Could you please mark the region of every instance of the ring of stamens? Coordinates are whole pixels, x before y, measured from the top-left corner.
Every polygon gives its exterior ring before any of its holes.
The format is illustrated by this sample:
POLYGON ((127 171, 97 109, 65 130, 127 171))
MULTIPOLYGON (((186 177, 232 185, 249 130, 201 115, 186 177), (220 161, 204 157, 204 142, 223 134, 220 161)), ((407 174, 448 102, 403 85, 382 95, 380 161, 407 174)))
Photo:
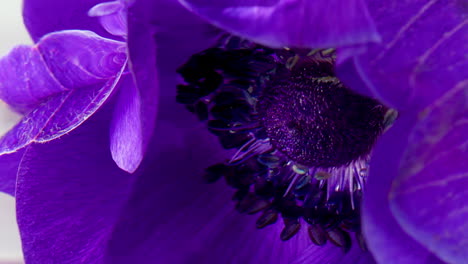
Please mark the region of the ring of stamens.
MULTIPOLYGON (((311 51, 286 49, 275 50, 229 37, 221 47, 209 49, 192 56, 188 62, 179 68, 178 72, 183 76, 186 83, 178 86, 177 101, 183 104, 201 120, 206 123, 210 132, 217 136, 225 149, 238 149, 230 160, 207 168, 205 179, 211 183, 223 177, 230 186, 236 189, 233 199, 239 212, 249 214, 261 213, 256 224, 259 229, 275 223, 282 217, 284 226, 280 236, 280 240, 287 240, 294 236, 305 222, 312 242, 320 246, 328 241, 347 250, 351 245, 351 233, 354 233, 361 247, 366 248, 360 230, 360 200, 366 177, 370 152, 375 140, 389 122, 384 116, 396 117, 393 113, 385 115, 388 109, 374 100, 357 95, 346 88, 337 80, 333 73, 334 54, 327 51, 311 51), (323 155, 312 154, 319 158, 311 158, 302 153, 321 151, 315 146, 302 147, 304 137, 294 142, 302 155, 296 155, 294 151, 289 152, 287 148, 290 141, 284 139, 289 135, 285 132, 277 133, 281 128, 274 123, 275 118, 285 118, 283 114, 293 108, 296 114, 301 108, 293 105, 296 101, 313 97, 315 92, 310 92, 318 83, 327 84, 320 88, 326 96, 332 96, 331 87, 338 89, 345 99, 356 99, 374 112, 363 121, 358 118, 364 113, 347 113, 357 120, 362 133, 358 136, 369 136, 363 147, 351 139, 343 152, 345 157, 335 158, 331 156, 341 144, 336 144, 323 155), (301 87, 307 92, 291 97, 291 88, 283 87, 294 78, 299 79, 296 83, 301 84, 310 80, 313 88, 301 87), (348 151, 359 147, 356 153, 346 156, 348 151), (283 92, 286 96, 277 96, 283 92), (271 117, 276 113, 279 117, 271 117)), ((315 104, 306 104, 302 106, 307 113, 314 111, 315 118, 320 117, 319 111, 329 111, 331 108, 309 109, 315 104)), ((331 133, 340 125, 329 118, 331 133)), ((293 123, 301 119, 303 115, 288 120, 293 123)), ((315 135, 306 131, 306 137, 315 135)), ((338 129, 346 129, 346 123, 338 129)), ((321 133, 320 129, 312 132, 321 133)), ((299 128, 308 130, 307 126, 299 128)))

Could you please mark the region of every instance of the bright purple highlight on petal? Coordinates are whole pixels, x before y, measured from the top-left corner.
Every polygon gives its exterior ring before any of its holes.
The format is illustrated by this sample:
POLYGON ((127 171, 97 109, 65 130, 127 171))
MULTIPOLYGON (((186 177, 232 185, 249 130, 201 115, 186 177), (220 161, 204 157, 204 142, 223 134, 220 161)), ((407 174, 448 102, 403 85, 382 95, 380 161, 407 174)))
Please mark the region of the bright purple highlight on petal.
POLYGON ((143 129, 142 125, 143 119, 141 109, 141 100, 139 92, 134 82, 133 76, 128 75, 122 78, 121 82, 116 106, 115 107, 111 127, 110 149, 112 154, 112 157, 118 166, 125 171, 132 173, 138 168, 144 156, 143 141, 143 129))
POLYGON ((249 39, 255 42, 272 47, 303 47, 326 48, 380 41, 380 37, 368 12, 366 5, 363 0, 352 0, 348 1, 334 0, 245 0, 222 0, 218 1, 196 0, 179 0, 184 6, 203 17, 215 25, 229 32, 249 39))
POLYGON ((126 60, 125 47, 124 43, 103 38, 90 31, 62 31, 47 35, 34 46, 19 46, 6 56, 0 59, 0 98, 12 107, 24 113, 36 106, 47 98, 58 93, 78 88, 105 82, 110 78, 114 78, 124 66, 126 60))
POLYGON ((410 144, 403 159, 400 172, 393 183, 390 195, 391 208, 397 220, 405 231, 445 261, 449 263, 462 263, 468 259, 468 226, 466 222, 468 218, 467 202, 468 198, 468 102, 466 96, 468 89, 468 83, 449 90, 440 98, 424 110, 424 114, 409 137, 410 144))
POLYGON ((101 3, 95 6, 89 10, 88 15, 92 17, 99 17, 100 22, 106 31, 113 35, 125 37, 127 34, 127 8, 123 0, 116 0, 116 1, 101 3))

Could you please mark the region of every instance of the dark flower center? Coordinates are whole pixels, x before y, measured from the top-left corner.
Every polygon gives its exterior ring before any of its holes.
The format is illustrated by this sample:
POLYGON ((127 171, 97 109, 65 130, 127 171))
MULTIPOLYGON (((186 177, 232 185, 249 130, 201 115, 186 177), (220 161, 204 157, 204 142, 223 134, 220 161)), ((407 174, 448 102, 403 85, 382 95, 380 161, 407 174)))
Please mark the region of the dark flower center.
POLYGON ((375 140, 396 117, 395 113, 373 99, 361 96, 344 87, 334 75, 333 68, 334 58, 332 53, 325 51, 271 49, 229 36, 218 46, 194 55, 177 70, 186 83, 177 86, 177 100, 198 117, 218 139, 225 149, 237 149, 236 154, 229 160, 207 168, 205 178, 210 183, 223 177, 228 185, 236 189, 233 199, 239 212, 249 214, 262 213, 257 221, 257 228, 264 228, 275 223, 281 216, 284 226, 280 238, 285 241, 294 236, 305 222, 312 242, 320 246, 328 241, 347 250, 351 245, 351 233, 355 234, 357 242, 365 249, 360 229, 360 200, 366 177, 369 156, 375 140))
POLYGON ((324 74, 333 71, 333 66, 329 61, 311 62, 306 61, 294 66, 291 70, 285 69, 275 76, 274 80, 265 87, 259 101, 259 111, 262 123, 273 145, 292 160, 303 165, 317 167, 340 167, 369 154, 375 141, 380 134, 383 125, 382 121, 386 110, 378 101, 356 94, 342 85, 337 78, 324 74))

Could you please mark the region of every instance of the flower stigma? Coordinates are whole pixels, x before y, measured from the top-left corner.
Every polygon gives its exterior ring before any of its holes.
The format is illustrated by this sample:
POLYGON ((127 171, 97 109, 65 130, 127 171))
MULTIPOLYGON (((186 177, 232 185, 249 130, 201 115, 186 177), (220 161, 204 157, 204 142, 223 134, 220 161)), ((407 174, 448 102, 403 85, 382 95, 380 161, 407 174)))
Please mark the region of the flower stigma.
POLYGON ((213 165, 206 169, 205 179, 209 182, 215 182, 223 176, 228 185, 236 189, 233 199, 236 203, 236 209, 241 213, 252 214, 261 213, 255 225, 260 229, 276 223, 281 218, 284 226, 280 235, 281 240, 286 241, 293 237, 305 225, 311 240, 315 245, 323 245, 328 241, 347 251, 351 248, 352 234, 362 249, 366 248, 361 232, 360 213, 361 198, 367 175, 371 151, 377 139, 397 118, 397 113, 374 99, 357 94, 343 85, 334 74, 335 50, 272 49, 230 36, 224 36, 216 47, 210 48, 192 56, 178 71, 186 83, 177 86, 177 102, 183 104, 203 122, 211 133, 218 137, 223 148, 235 150, 235 154, 228 161, 213 165))

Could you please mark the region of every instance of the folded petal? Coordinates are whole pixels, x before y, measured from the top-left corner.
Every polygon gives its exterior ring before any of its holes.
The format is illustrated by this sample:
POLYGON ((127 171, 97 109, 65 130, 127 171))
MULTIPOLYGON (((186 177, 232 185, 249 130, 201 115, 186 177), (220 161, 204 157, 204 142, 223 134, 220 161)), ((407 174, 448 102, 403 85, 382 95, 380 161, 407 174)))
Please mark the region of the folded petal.
POLYGON ((468 102, 467 94, 468 88, 468 82, 464 85, 457 86, 449 90, 422 113, 419 121, 409 136, 409 144, 401 164, 401 169, 393 184, 390 199, 392 211, 404 230, 420 243, 448 263, 464 263, 468 258, 468 226, 466 222, 468 218, 467 202, 468 196, 468 102))
POLYGON ((35 42, 43 36, 49 33, 62 30, 73 29, 89 30, 94 32, 101 36, 108 38, 119 38, 110 34, 102 27, 98 21, 98 18, 88 16, 88 10, 102 1, 98 0, 63 1, 58 0, 23 0, 23 17, 25 25, 31 36, 35 42))
POLYGON ((62 92, 100 83, 105 83, 108 79, 113 78, 119 73, 124 66, 126 59, 124 43, 102 38, 90 31, 62 31, 49 34, 44 37, 35 46, 18 46, 6 56, 0 59, 0 98, 12 107, 22 112, 26 112, 36 106, 50 96, 62 92))
POLYGON ((20 162, 24 154, 24 150, 20 150, 20 151, 0 156, 0 191, 8 194, 14 196, 15 194, 17 174, 20 162))
POLYGON ((93 17, 99 17, 101 24, 110 34, 118 36, 127 36, 127 8, 122 0, 116 0, 116 1, 101 3, 95 6, 89 10, 88 14, 93 17))
POLYGON ((110 149, 113 159, 120 168, 128 172, 133 173, 138 167, 143 159, 144 153, 142 138, 143 134, 142 124, 141 99, 139 92, 136 87, 133 79, 131 75, 124 76, 119 85, 118 100, 114 110, 111 127, 110 149))
POLYGON ((68 133, 81 124, 93 114, 106 100, 110 95, 120 79, 120 74, 114 78, 109 80, 103 85, 96 85, 66 92, 60 94, 51 98, 26 115, 17 125, 3 136, 0 140, 0 153, 11 153, 33 142, 46 142, 55 139, 68 133))
POLYGON ((391 106, 400 109, 408 107, 422 109, 444 94, 448 90, 466 81, 468 69, 468 60, 466 56, 468 52, 468 21, 466 17, 466 9, 460 1, 454 0, 434 1, 418 0, 410 2, 369 1, 369 10, 376 23, 377 28, 382 37, 382 42, 368 45, 364 49, 348 48, 340 60, 345 61, 347 56, 353 61, 343 68, 338 67, 338 73, 346 83, 354 89, 377 98, 391 106), (346 78, 346 73, 352 71, 361 75, 362 80, 357 82, 352 78, 346 78))
POLYGON ((57 140, 43 144, 35 144, 28 147, 22 161, 18 175, 17 194, 17 215, 21 236, 24 255, 26 263, 102 263, 102 258, 112 229, 122 206, 128 196, 134 177, 120 170, 113 161, 109 152, 109 138, 108 133, 111 111, 107 109, 95 115, 87 122, 69 134, 57 140))
POLYGON ((187 11, 175 1, 147 1, 137 1, 129 10, 129 27, 128 46, 130 61, 130 68, 134 77, 135 84, 127 80, 128 87, 122 89, 120 102, 116 110, 115 118, 112 135, 112 149, 113 157, 122 169, 132 172, 137 168, 153 134, 160 93, 174 95, 170 100, 174 100, 175 96, 175 86, 166 86, 164 91, 160 92, 161 82, 159 76, 174 75, 176 69, 191 53, 207 47, 212 43, 215 30, 195 16, 187 11), (155 45, 158 38, 159 44, 155 45), (132 123, 132 127, 127 126, 132 123), (133 152, 130 156, 129 151, 133 152))
POLYGON ((409 234, 404 231, 395 219, 390 209, 389 195, 392 183, 399 172, 400 163, 403 154, 408 144, 407 137, 415 123, 415 117, 402 115, 390 130, 383 135, 375 147, 370 165, 370 174, 366 186, 365 196, 363 206, 362 225, 368 248, 372 253, 378 263, 399 263, 404 264, 425 263, 430 264, 443 263, 428 250, 423 246, 414 240, 409 234))
POLYGON ((187 8, 205 18, 215 25, 233 34, 247 38, 255 42, 272 47, 282 48, 286 46, 322 48, 336 47, 362 43, 379 41, 380 37, 368 12, 365 2, 361 0, 344 1, 336 0, 320 0, 316 1, 302 0, 246 0, 242 1, 234 0, 211 1, 201 0, 178 0, 187 8))

